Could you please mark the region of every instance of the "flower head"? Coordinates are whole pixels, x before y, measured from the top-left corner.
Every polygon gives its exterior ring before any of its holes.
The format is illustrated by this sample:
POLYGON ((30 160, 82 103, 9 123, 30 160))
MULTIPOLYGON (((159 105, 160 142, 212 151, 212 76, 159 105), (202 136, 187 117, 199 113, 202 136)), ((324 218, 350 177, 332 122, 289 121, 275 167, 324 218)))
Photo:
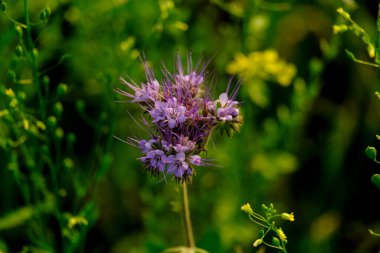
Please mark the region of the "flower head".
POLYGON ((286 242, 287 242, 287 238, 285 234, 282 229, 283 228, 279 228, 277 231, 277 234, 281 241, 286 242))
POLYGON ((245 212, 250 215, 254 214, 253 213, 253 211, 249 203, 244 204, 242 207, 241 205, 241 210, 245 212))
POLYGON ((132 81, 128 82, 121 78, 122 83, 132 90, 131 93, 117 88, 117 92, 131 99, 135 103, 140 105, 145 114, 151 118, 145 122, 150 129, 151 135, 149 140, 132 140, 138 143, 138 147, 144 155, 140 159, 148 171, 155 175, 172 175, 178 181, 184 181, 191 180, 195 167, 205 165, 205 159, 199 156, 204 149, 212 129, 222 124, 226 127, 236 129, 236 124, 241 124, 239 109, 239 104, 235 99, 239 85, 234 88, 232 92, 228 94, 229 83, 226 91, 219 95, 218 99, 214 100, 210 97, 205 74, 205 67, 198 69, 192 67, 191 56, 188 57, 186 74, 178 54, 175 73, 171 73, 164 67, 163 80, 157 80, 154 76, 153 71, 145 64, 146 75, 148 80, 138 85, 132 81))

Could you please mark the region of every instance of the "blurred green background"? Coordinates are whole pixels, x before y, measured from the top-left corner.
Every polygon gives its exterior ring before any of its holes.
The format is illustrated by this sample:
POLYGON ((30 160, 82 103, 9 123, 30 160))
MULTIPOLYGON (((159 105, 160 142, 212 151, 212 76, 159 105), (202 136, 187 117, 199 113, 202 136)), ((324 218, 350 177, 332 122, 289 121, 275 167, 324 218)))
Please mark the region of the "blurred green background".
MULTIPOLYGON (((344 49, 354 52, 359 59, 368 59, 366 49, 358 38, 349 33, 334 36, 332 26, 343 22, 335 11, 342 6, 376 40, 377 1, 331 0, 234 0, 192 0, 188 1, 160 0, 30 1, 30 19, 38 21, 41 10, 49 6, 51 14, 46 24, 31 27, 33 42, 38 51, 38 67, 41 79, 46 75, 50 81, 50 90, 55 90, 61 82, 67 85, 67 93, 60 98, 63 108, 59 124, 65 135, 71 131, 77 138, 71 152, 53 159, 70 168, 59 177, 62 194, 60 212, 76 215, 87 202, 93 205, 82 246, 72 252, 160 252, 166 248, 183 244, 184 236, 178 208, 179 190, 174 181, 161 181, 142 172, 139 150, 114 138, 125 139, 129 136, 146 137, 146 132, 135 124, 132 117, 139 118, 141 110, 114 92, 114 88, 123 88, 118 77, 130 78, 137 83, 147 80, 139 56, 147 59, 159 78, 163 63, 172 71, 177 51, 184 57, 192 51, 194 63, 210 61, 208 73, 217 92, 224 90, 231 75, 243 79, 238 96, 245 121, 240 132, 230 138, 214 133, 206 154, 217 166, 199 167, 189 188, 192 217, 197 246, 211 252, 277 252, 269 248, 253 248, 252 244, 258 237, 258 229, 239 209, 247 201, 258 211, 262 203, 274 203, 278 211, 295 212, 295 222, 281 224, 288 238, 287 252, 329 253, 350 252, 379 252, 380 240, 368 233, 368 228, 380 231, 379 192, 370 182, 370 176, 380 168, 363 154, 367 145, 379 146, 375 136, 379 132, 380 104, 373 94, 379 87, 378 69, 355 63, 348 58, 344 49), (68 172, 75 176, 66 178, 68 172)), ((17 164, 18 172, 31 184, 35 184, 21 151, 18 146, 10 148, 4 144, 0 151, 0 251, 5 252, 21 252, 26 244, 31 252, 49 252, 48 247, 62 253, 59 243, 44 247, 34 248, 39 233, 29 233, 36 226, 49 232, 53 241, 59 228, 53 218, 41 218, 45 223, 38 223, 33 215, 22 218, 22 206, 36 206, 36 202, 26 203, 12 165, 17 164), (13 213, 13 223, 8 221, 13 213)), ((37 92, 33 85, 19 81, 30 78, 31 74, 26 60, 19 63, 14 53, 18 43, 15 25, 2 14, 0 20, 0 86, 27 94, 23 110, 29 115, 37 115, 37 92)), ((20 22, 24 20, 23 1, 8 0, 7 15, 20 22)), ((0 117, 1 139, 11 138, 12 129, 19 126, 11 125, 0 117)), ((46 106, 54 106, 53 98, 46 106)), ((45 178, 48 186, 51 179, 45 178)), ((43 165, 40 174, 45 173, 43 165)))

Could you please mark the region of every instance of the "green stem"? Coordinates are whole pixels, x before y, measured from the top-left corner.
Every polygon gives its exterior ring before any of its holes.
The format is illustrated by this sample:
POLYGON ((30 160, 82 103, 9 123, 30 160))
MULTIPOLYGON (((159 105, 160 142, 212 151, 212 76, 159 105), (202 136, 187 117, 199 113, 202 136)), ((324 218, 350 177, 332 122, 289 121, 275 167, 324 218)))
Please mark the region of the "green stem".
POLYGON ((24 12, 26 35, 26 45, 30 55, 32 72, 33 79, 33 83, 37 91, 40 108, 40 112, 43 120, 45 119, 45 113, 44 102, 42 92, 40 85, 38 67, 37 61, 36 54, 32 40, 31 29, 31 24, 29 18, 29 2, 28 0, 24 0, 24 12))
POLYGON ((187 186, 186 182, 183 182, 182 185, 182 202, 183 206, 182 206, 184 222, 185 223, 186 235, 187 247, 191 248, 195 248, 194 238, 193 233, 191 222, 189 206, 188 195, 187 190, 187 186))

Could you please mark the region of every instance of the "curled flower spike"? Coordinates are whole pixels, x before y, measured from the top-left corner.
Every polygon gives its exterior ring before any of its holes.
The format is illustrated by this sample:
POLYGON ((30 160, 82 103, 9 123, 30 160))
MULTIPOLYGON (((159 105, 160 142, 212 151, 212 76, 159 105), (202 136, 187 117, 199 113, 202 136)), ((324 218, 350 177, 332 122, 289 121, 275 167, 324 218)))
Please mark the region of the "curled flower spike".
POLYGON ((129 142, 138 147, 144 155, 140 158, 146 169, 154 175, 172 175, 176 181, 190 181, 195 171, 195 167, 206 165, 206 160, 200 156, 214 127, 222 126, 220 130, 229 132, 238 130, 241 123, 241 116, 239 110, 239 103, 235 100, 239 85, 235 86, 232 92, 228 94, 231 80, 225 92, 219 95, 218 99, 211 98, 205 74, 205 67, 199 68, 192 68, 191 54, 188 58, 186 74, 178 54, 178 59, 176 63, 176 70, 173 74, 164 67, 163 80, 157 80, 148 65, 144 63, 147 80, 139 85, 132 81, 128 82, 121 78, 121 82, 131 91, 115 90, 120 94, 129 98, 131 102, 138 104, 150 119, 145 122, 151 134, 148 140, 138 140, 130 138, 129 142))

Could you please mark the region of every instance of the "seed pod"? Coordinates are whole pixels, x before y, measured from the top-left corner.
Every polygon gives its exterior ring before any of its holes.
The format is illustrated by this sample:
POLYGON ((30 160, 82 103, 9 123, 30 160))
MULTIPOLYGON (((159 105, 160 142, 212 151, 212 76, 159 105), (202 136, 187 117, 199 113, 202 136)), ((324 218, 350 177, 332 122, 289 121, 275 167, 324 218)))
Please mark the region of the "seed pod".
POLYGON ((374 174, 371 178, 371 182, 379 189, 380 189, 380 175, 378 174, 374 174))
POLYGON ((365 149, 365 155, 366 153, 367 157, 374 161, 376 161, 377 154, 377 150, 373 147, 369 146, 365 149))

